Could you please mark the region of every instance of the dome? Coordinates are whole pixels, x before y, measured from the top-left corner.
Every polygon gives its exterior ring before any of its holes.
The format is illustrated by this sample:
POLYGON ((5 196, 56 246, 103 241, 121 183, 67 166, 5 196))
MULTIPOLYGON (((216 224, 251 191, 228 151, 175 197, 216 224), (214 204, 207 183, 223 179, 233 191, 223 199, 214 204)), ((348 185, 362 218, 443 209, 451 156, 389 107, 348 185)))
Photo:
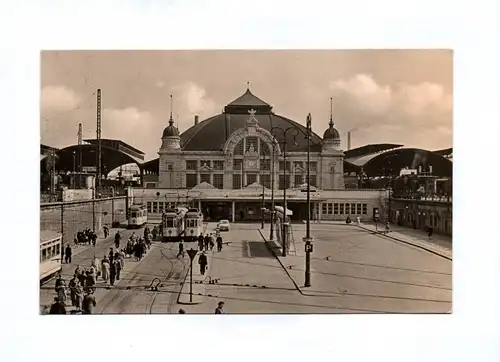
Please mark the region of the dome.
POLYGON ((166 127, 163 132, 162 138, 169 137, 177 137, 179 136, 179 132, 177 128, 174 126, 174 122, 171 118, 169 121, 169 126, 166 127))
POLYGON ((332 121, 330 121, 329 128, 325 131, 323 136, 323 140, 329 140, 327 139, 336 140, 340 140, 340 135, 338 131, 334 127, 334 125, 332 121))
MULTIPOLYGON (((218 114, 196 124, 181 134, 182 149, 188 151, 220 151, 231 134, 237 130, 245 127, 250 116, 249 111, 253 109, 256 112, 254 116, 258 122, 258 126, 270 132, 273 127, 278 127, 284 130, 291 126, 296 127, 300 133, 295 139, 296 143, 295 145, 290 131, 287 135, 287 151, 307 151, 307 131, 306 127, 294 121, 282 116, 276 114, 272 112, 272 107, 268 104, 254 95, 248 90, 240 97, 226 106, 223 113, 218 114)), ((313 133, 311 139, 311 151, 316 152, 321 150, 322 141, 320 137, 313 133)), ((278 141, 283 141, 283 135, 281 132, 276 134, 278 141)))

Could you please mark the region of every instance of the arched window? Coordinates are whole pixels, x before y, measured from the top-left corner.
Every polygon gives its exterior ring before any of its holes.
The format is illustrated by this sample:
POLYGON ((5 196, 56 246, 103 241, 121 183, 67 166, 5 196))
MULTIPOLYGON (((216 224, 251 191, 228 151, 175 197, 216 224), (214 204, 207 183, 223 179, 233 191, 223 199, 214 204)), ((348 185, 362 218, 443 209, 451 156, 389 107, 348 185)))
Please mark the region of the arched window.
POLYGON ((243 139, 235 146, 233 154, 236 156, 242 156, 244 153, 244 139, 243 139))

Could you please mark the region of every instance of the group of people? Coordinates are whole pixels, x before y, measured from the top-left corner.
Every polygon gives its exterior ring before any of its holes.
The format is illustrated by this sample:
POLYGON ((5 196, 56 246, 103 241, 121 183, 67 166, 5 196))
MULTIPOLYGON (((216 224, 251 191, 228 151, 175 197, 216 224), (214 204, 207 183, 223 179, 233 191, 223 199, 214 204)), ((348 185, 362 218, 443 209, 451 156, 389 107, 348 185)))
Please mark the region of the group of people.
POLYGON ((222 251, 223 241, 222 237, 218 233, 216 237, 211 233, 207 233, 204 237, 202 232, 198 237, 198 247, 200 251, 209 250, 213 250, 214 246, 217 245, 217 251, 220 252, 222 251))
POLYGON ((144 256, 151 246, 151 242, 153 237, 148 228, 146 228, 144 233, 145 237, 138 237, 134 232, 128 240, 124 253, 129 256, 134 255, 136 261, 140 261, 144 256))
MULTIPOLYGON (((97 234, 89 228, 87 228, 82 231, 78 231, 74 239, 74 242, 75 246, 82 245, 86 245, 86 244, 90 246, 91 244, 95 247, 96 246, 97 238, 97 234)), ((106 235, 106 230, 105 233, 106 235)))

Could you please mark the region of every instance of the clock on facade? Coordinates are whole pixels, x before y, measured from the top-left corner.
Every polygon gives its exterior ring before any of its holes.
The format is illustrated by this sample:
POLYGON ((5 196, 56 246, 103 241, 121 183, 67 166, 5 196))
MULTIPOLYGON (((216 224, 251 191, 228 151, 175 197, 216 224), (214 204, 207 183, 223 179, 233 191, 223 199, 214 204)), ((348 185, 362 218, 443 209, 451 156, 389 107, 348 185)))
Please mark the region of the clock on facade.
POLYGON ((256 162, 252 160, 248 160, 247 163, 247 167, 250 168, 254 168, 256 166, 256 162))

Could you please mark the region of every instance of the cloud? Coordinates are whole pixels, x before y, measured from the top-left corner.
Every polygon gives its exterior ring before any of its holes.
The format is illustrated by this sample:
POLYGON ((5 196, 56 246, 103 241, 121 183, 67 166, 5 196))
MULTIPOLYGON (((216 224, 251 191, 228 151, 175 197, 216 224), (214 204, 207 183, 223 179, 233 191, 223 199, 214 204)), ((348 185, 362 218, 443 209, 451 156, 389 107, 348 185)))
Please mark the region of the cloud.
POLYGON ((163 88, 165 86, 165 82, 159 79, 158 79, 155 84, 156 87, 159 88, 163 88))
POLYGON ((350 129, 365 130, 382 127, 394 131, 398 130, 413 132, 428 128, 433 128, 452 129, 452 95, 446 93, 442 85, 428 82, 423 82, 416 84, 408 84, 402 83, 392 86, 378 84, 372 76, 365 74, 358 74, 351 78, 337 80, 330 83, 330 88, 334 93, 337 117, 345 121, 350 129))
POLYGON ((195 115, 199 115, 201 121, 216 114, 219 110, 216 103, 212 98, 208 97, 205 89, 194 82, 188 82, 173 87, 172 91, 174 96, 174 117, 178 114, 180 115, 179 124, 181 131, 185 130, 193 125, 193 119, 195 115))
POLYGON ((45 86, 41 92, 41 107, 42 111, 61 112, 69 111, 74 109, 78 107, 81 98, 76 92, 69 88, 64 86, 45 86))

